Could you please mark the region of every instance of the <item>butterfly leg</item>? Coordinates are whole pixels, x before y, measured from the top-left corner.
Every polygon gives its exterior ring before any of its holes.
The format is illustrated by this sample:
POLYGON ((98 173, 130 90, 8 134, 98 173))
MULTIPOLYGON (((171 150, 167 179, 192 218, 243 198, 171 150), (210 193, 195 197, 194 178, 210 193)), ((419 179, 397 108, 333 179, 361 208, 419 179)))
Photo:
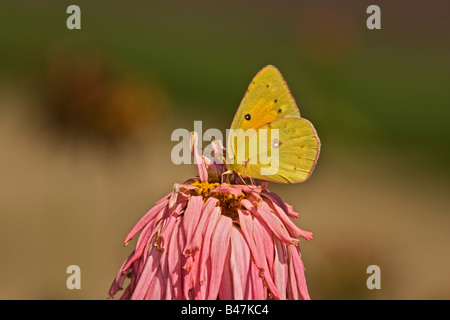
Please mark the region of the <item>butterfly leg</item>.
POLYGON ((234 171, 230 170, 226 171, 221 174, 221 185, 224 181, 224 175, 229 175, 234 174, 234 171))

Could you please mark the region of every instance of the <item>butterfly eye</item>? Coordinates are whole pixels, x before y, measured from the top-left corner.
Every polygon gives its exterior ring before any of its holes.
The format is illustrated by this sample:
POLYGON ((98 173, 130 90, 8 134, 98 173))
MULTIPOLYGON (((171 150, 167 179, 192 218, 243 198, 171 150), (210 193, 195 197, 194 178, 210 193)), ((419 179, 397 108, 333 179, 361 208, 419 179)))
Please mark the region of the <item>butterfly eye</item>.
POLYGON ((246 120, 250 120, 251 118, 250 114, 246 114, 245 117, 246 120))

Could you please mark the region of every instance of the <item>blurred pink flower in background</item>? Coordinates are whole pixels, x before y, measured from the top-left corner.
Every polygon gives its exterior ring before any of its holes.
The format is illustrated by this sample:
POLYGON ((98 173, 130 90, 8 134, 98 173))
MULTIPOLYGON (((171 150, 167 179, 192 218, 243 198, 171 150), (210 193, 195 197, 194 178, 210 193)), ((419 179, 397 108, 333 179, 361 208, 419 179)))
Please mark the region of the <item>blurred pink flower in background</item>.
MULTIPOLYGON (((140 232, 135 249, 121 267, 109 290, 108 298, 112 298, 124 285, 126 278, 131 279, 120 299, 219 299, 223 300, 236 299, 309 299, 298 237, 302 237, 308 240, 312 239, 312 233, 298 228, 289 217, 296 219, 299 215, 276 194, 269 191, 265 182, 260 185, 243 183, 240 177, 234 176, 228 177, 228 183, 220 183, 222 173, 226 171, 225 166, 215 163, 210 159, 197 155, 197 137, 194 133, 191 142, 192 150, 197 160, 199 172, 199 177, 192 178, 181 184, 175 184, 172 192, 163 198, 139 220, 125 239, 125 245, 140 232)), ((222 147, 216 144, 216 148, 222 147)))

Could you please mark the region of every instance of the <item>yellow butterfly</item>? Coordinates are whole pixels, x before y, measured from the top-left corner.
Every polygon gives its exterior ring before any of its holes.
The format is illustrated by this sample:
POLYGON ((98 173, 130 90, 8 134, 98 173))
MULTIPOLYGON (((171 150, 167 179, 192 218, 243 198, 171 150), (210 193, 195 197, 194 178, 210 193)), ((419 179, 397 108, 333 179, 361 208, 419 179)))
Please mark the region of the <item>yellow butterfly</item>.
POLYGON ((268 65, 258 72, 250 84, 233 120, 227 142, 227 169, 241 175, 273 182, 286 183, 295 183, 302 182, 309 178, 316 164, 320 150, 320 141, 312 124, 307 120, 301 118, 299 110, 280 72, 274 66, 268 65), (240 140, 235 133, 240 130, 249 133, 240 140), (266 149, 263 157, 261 146, 262 142, 266 143, 266 149))

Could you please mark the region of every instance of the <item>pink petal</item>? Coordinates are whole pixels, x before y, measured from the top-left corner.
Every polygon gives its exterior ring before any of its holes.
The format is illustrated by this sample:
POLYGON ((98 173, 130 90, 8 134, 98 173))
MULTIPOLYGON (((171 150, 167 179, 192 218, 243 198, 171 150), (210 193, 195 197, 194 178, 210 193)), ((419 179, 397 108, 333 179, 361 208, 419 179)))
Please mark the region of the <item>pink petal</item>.
POLYGON ((169 193, 165 196, 156 202, 156 204, 158 204, 167 200, 170 200, 168 199, 172 196, 172 192, 170 193, 169 193))
POLYGON ((279 205, 274 202, 270 201, 266 201, 272 209, 276 214, 278 218, 282 221, 284 225, 295 237, 299 237, 300 236, 308 240, 312 240, 312 233, 304 230, 295 225, 292 220, 290 220, 286 214, 286 213, 279 205))
POLYGON ((171 210, 169 206, 169 214, 167 214, 168 218, 165 219, 162 224, 161 229, 160 237, 160 241, 159 246, 163 251, 166 245, 166 240, 170 238, 175 224, 176 224, 179 219, 179 215, 183 213, 186 206, 187 202, 183 201, 176 204, 171 210))
POLYGON ((261 186, 261 188, 263 191, 267 189, 268 183, 269 185, 268 181, 262 181, 261 186))
POLYGON ((173 288, 170 280, 169 282, 166 277, 166 282, 165 295, 163 299, 166 300, 173 300, 174 298, 173 288))
POLYGON ((300 254, 300 249, 296 246, 288 246, 288 247, 290 251, 292 260, 293 260, 294 270, 296 276, 297 282, 297 286, 298 290, 300 293, 301 298, 305 300, 310 300, 310 297, 307 289, 306 280, 304 272, 304 267, 300 254))
POLYGON ((206 165, 204 161, 204 158, 199 154, 198 149, 198 135, 195 131, 191 133, 191 142, 190 140, 191 146, 191 151, 193 154, 196 161, 199 173, 200 180, 203 181, 207 181, 208 177, 206 165))
POLYGON ((143 255, 145 256, 141 259, 136 260, 132 265, 131 267, 132 271, 131 275, 132 277, 134 276, 136 280, 136 283, 133 284, 134 288, 141 275, 146 263, 146 255, 143 255))
POLYGON ((188 271, 187 275, 184 279, 184 292, 185 296, 192 295, 193 299, 197 293, 195 289, 199 290, 199 287, 197 286, 196 285, 198 281, 197 279, 198 265, 199 256, 200 252, 196 251, 192 256, 187 257, 185 265, 183 267, 184 270, 188 271))
POLYGON ((125 271, 124 267, 128 262, 134 254, 134 250, 130 255, 124 262, 119 270, 119 271, 110 288, 107 298, 113 298, 114 296, 118 291, 123 289, 123 284, 126 278, 128 277, 129 271, 125 271))
POLYGON ((293 264, 291 253, 289 249, 287 251, 288 255, 289 265, 288 273, 289 271, 288 280, 288 299, 293 300, 298 300, 298 291, 296 277, 294 267, 294 262, 293 264))
POLYGON ((124 242, 125 245, 128 244, 131 239, 143 228, 152 220, 165 209, 169 201, 170 200, 166 199, 158 203, 151 209, 140 219, 129 233, 126 238, 124 242))
POLYGON ((250 278, 252 286, 252 294, 251 292, 252 299, 257 300, 264 300, 267 298, 265 292, 263 283, 263 279, 260 276, 260 272, 258 268, 257 268, 255 264, 251 263, 250 268, 251 277, 250 278))
POLYGON ((256 247, 253 229, 253 222, 252 218, 250 214, 247 210, 243 210, 239 208, 237 210, 239 217, 239 223, 244 237, 250 250, 253 260, 255 264, 258 269, 262 269, 264 264, 263 259, 260 253, 256 247))
POLYGON ((211 263, 210 259, 211 245, 211 241, 212 235, 215 229, 221 215, 221 207, 215 207, 213 211, 210 215, 207 222, 203 239, 203 243, 201 248, 200 261, 200 265, 198 275, 200 282, 201 287, 200 289, 201 299, 205 299, 209 291, 211 275, 211 263))
MULTIPOLYGON (((181 266, 183 266, 186 262, 186 259, 182 253, 183 250, 186 244, 186 238, 185 233, 181 231, 184 230, 184 219, 180 219, 181 226, 178 239, 178 245, 180 250, 179 255, 180 253, 180 258, 181 266)), ((190 275, 188 271, 187 271, 182 267, 181 267, 181 271, 180 273, 181 277, 182 289, 183 299, 189 300, 191 297, 186 287, 188 284, 190 275)))
POLYGON ((227 254, 230 241, 230 234, 232 226, 232 219, 226 216, 221 215, 212 235, 211 244, 211 275, 209 291, 207 298, 209 300, 217 298, 222 276, 225 260, 227 254))
POLYGON ((132 291, 131 290, 131 286, 128 286, 125 290, 123 294, 120 298, 120 300, 126 300, 130 299, 132 291))
POLYGON ((203 271, 198 272, 199 277, 200 281, 199 280, 198 284, 200 288, 199 289, 196 293, 195 299, 200 300, 205 300, 209 291, 209 283, 211 276, 211 259, 208 257, 205 263, 201 263, 199 269, 203 271))
MULTIPOLYGON (((160 259, 160 267, 161 279, 163 280, 162 287, 161 299, 172 299, 173 295, 170 276, 169 272, 168 261, 168 250, 163 250, 160 259)), ((168 245, 168 240, 167 243, 168 245)))
POLYGON ((222 183, 221 185, 211 190, 211 193, 216 193, 231 194, 235 196, 237 198, 241 196, 242 194, 241 186, 233 185, 227 185, 226 183, 222 183))
POLYGON ((183 223, 184 233, 186 237, 186 243, 190 243, 191 239, 196 227, 200 217, 202 211, 203 201, 202 196, 192 196, 190 200, 184 213, 183 219, 183 223))
MULTIPOLYGON (((264 252, 266 254, 264 245, 263 234, 265 232, 263 228, 259 227, 261 225, 256 222, 257 218, 254 218, 254 232, 255 240, 257 247, 257 248, 260 252, 264 252)), ((263 276, 265 280, 266 284, 274 299, 280 299, 280 296, 277 288, 274 283, 272 276, 269 272, 260 272, 260 276, 263 276)), ((263 258, 263 271, 270 269, 268 268, 267 259, 263 258)))
POLYGON ((145 297, 146 300, 162 300, 163 297, 165 292, 164 293, 165 287, 165 280, 162 275, 160 268, 158 268, 158 269, 150 284, 149 289, 146 296, 145 297))
POLYGON ((274 239, 275 243, 275 249, 274 272, 274 281, 277 288, 280 294, 280 298, 284 300, 286 299, 287 283, 287 266, 286 247, 284 243, 277 239, 274 239))
POLYGON ((261 204, 259 208, 254 207, 248 199, 242 199, 241 204, 255 216, 262 220, 272 231, 277 237, 287 244, 298 244, 298 239, 292 237, 288 234, 286 230, 281 227, 282 223, 275 221, 279 219, 274 219, 274 217, 271 212, 272 212, 269 206, 265 202, 261 202, 261 204))
POLYGON ((174 294, 174 298, 177 300, 182 300, 183 296, 182 277, 182 266, 184 263, 185 258, 182 254, 182 250, 179 245, 180 243, 179 238, 184 236, 182 229, 182 225, 180 222, 181 218, 175 226, 170 238, 167 250, 168 258, 168 272, 170 276, 174 294))
POLYGON ((190 199, 190 195, 185 195, 187 194, 176 192, 170 199, 170 201, 168 205, 169 211, 168 215, 170 216, 173 214, 179 215, 185 207, 188 202, 190 199))
POLYGON ((240 189, 241 188, 243 192, 250 194, 252 193, 255 194, 259 195, 261 191, 261 187, 260 186, 252 185, 240 185, 240 189))
POLYGON ((215 140, 211 142, 212 150, 212 155, 215 157, 222 154, 225 149, 223 145, 221 140, 215 140))
POLYGON ((230 267, 233 280, 233 287, 234 299, 239 300, 244 300, 246 291, 248 288, 248 283, 250 264, 250 251, 246 242, 240 231, 236 228, 234 226, 231 230, 230 239, 231 239, 230 256, 230 267))
POLYGON ((263 201, 259 194, 255 193, 247 193, 245 199, 255 207, 258 208, 260 207, 262 201, 263 201))
POLYGON ((159 237, 159 249, 164 251, 168 241, 170 238, 173 232, 173 230, 179 218, 177 214, 172 214, 170 217, 165 220, 161 229, 159 237))
POLYGON ((274 253, 274 247, 273 238, 274 240, 273 234, 270 229, 269 229, 265 223, 261 223, 258 219, 253 219, 253 224, 258 224, 261 230, 262 240, 264 247, 264 253, 268 266, 268 271, 272 276, 273 272, 274 253))
POLYGON ((218 201, 216 198, 209 197, 203 206, 199 222, 196 226, 195 231, 190 242, 189 241, 184 251, 184 255, 187 256, 198 250, 200 247, 204 236, 206 223, 211 213, 217 205, 218 201))
POLYGON ((152 246, 149 253, 149 257, 144 268, 142 272, 142 276, 140 277, 132 296, 131 299, 135 300, 139 300, 144 299, 150 287, 150 285, 158 269, 159 260, 161 252, 157 250, 155 246, 152 246))
POLYGON ((247 279, 246 286, 244 294, 243 300, 253 300, 255 299, 253 295, 253 289, 252 276, 251 267, 250 265, 249 272, 249 278, 247 279))
POLYGON ((287 214, 288 214, 288 209, 286 205, 279 196, 275 193, 273 193, 266 189, 262 193, 261 191, 261 196, 265 198, 270 202, 277 204, 278 206, 282 208, 283 211, 287 214))
MULTIPOLYGON (((263 254, 264 250, 264 242, 262 232, 260 227, 259 229, 259 225, 254 223, 251 215, 240 209, 237 209, 239 215, 239 219, 242 232, 245 239, 247 243, 253 258, 255 266, 259 269, 258 277, 264 277, 269 288, 276 299, 280 297, 269 273, 264 271, 269 269, 268 268, 267 262, 263 254)), ((254 292, 255 296, 259 294, 254 292)))
POLYGON ((145 226, 145 227, 142 231, 137 241, 133 256, 127 263, 124 268, 127 269, 131 266, 131 264, 141 257, 146 247, 149 242, 154 242, 156 239, 155 234, 156 236, 156 230, 153 229, 151 224, 149 224, 145 226), (152 241, 149 240, 152 238, 152 241))
POLYGON ((299 213, 298 213, 294 211, 292 206, 288 204, 286 204, 287 210, 288 208, 287 214, 293 218, 296 219, 299 217, 299 213))
MULTIPOLYGON (((235 299, 233 289, 233 279, 230 264, 231 261, 230 256, 231 254, 229 249, 227 252, 223 269, 221 282, 218 295, 219 296, 219 300, 231 300, 235 299)), ((233 229, 235 228, 230 228, 233 229)))
POLYGON ((173 191, 172 191, 169 203, 169 208, 173 208, 176 204, 176 203, 186 201, 190 198, 188 195, 184 194, 185 191, 189 190, 198 189, 198 188, 190 184, 184 183, 183 184, 175 183, 173 187, 173 191))

